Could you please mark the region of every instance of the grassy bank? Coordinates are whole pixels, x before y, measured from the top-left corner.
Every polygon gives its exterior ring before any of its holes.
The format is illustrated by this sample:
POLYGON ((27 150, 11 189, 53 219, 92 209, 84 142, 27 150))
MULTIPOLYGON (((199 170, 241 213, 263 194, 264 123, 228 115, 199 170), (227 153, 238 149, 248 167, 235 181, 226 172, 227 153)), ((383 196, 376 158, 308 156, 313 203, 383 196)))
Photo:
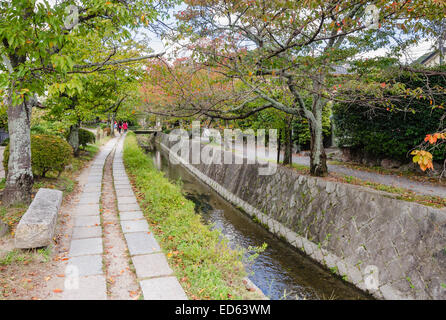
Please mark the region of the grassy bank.
POLYGON ((124 161, 127 172, 136 190, 137 197, 145 215, 157 240, 168 257, 168 261, 190 299, 246 299, 261 298, 255 293, 247 290, 242 282, 246 274, 243 264, 245 253, 241 250, 234 250, 229 247, 226 240, 218 230, 212 230, 201 221, 201 217, 194 212, 194 204, 183 196, 180 186, 170 183, 163 173, 158 171, 149 157, 138 146, 135 135, 131 132, 127 135, 124 145, 124 161))

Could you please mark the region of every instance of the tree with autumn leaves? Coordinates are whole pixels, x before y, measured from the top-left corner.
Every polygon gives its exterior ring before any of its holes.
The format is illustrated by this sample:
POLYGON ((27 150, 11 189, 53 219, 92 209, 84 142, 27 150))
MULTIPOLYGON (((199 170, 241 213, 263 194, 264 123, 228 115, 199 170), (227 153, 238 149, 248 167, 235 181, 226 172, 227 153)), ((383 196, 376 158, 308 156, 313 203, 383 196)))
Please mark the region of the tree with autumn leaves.
POLYGON ((146 77, 144 82, 141 87, 141 95, 146 112, 162 116, 182 118, 205 117, 210 117, 211 112, 217 108, 223 113, 233 105, 242 99, 240 93, 237 89, 238 84, 220 73, 217 69, 208 67, 189 58, 181 58, 169 63, 166 59, 160 59, 149 61, 146 65, 146 77))
MULTIPOLYGON (((410 153, 413 155, 413 162, 418 164, 420 166, 421 170, 425 171, 428 169, 434 169, 433 164, 433 154, 427 150, 433 151, 431 150, 435 148, 439 148, 442 144, 446 143, 446 131, 439 132, 432 134, 427 134, 424 140, 423 144, 419 150, 414 150, 410 153)), ((443 169, 442 175, 443 177, 444 171, 443 169)))
MULTIPOLYGON (((311 137, 311 160, 310 171, 312 175, 323 176, 327 174, 326 155, 323 147, 322 120, 322 111, 328 102, 355 103, 375 108, 393 109, 396 102, 408 96, 415 97, 430 95, 417 89, 407 89, 403 84, 393 81, 386 83, 377 80, 393 69, 402 70, 399 60, 406 47, 417 42, 422 35, 430 34, 428 21, 444 18, 444 3, 439 1, 348 1, 344 0, 324 1, 313 0, 301 1, 275 0, 271 1, 249 0, 216 1, 212 0, 186 0, 187 8, 178 14, 179 26, 172 38, 181 50, 188 50, 193 63, 225 77, 234 86, 221 101, 216 100, 210 105, 191 103, 186 99, 181 112, 187 111, 189 115, 203 115, 213 118, 243 118, 265 109, 273 108, 294 116, 307 118, 310 127, 311 137), (386 47, 388 55, 380 58, 366 59, 363 53, 386 47)), ((163 112, 180 116, 179 110, 174 108, 163 112)))

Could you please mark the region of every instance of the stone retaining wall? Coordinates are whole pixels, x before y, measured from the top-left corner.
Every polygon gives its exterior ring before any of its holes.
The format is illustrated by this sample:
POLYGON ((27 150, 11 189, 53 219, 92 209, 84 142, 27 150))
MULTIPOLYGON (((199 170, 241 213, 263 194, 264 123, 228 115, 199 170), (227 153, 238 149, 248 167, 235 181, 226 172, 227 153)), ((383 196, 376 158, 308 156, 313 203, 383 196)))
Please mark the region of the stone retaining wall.
MULTIPOLYGON (((394 199, 388 194, 361 187, 300 175, 289 168, 279 167, 273 176, 258 176, 258 165, 229 165, 205 164, 193 165, 179 157, 176 157, 186 168, 228 200, 261 223, 272 232, 356 286, 380 299, 446 299, 446 211, 394 199)), ((157 140, 166 152, 176 142, 169 142, 167 135, 159 134, 157 140)))

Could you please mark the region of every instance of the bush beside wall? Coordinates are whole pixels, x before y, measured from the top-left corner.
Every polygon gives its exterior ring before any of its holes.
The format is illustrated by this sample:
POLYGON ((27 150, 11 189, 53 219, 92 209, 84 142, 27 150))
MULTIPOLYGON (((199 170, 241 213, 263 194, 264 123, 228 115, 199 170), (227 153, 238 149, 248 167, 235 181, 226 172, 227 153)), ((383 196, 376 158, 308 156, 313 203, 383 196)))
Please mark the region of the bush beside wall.
MULTIPOLYGON (((50 171, 62 172, 66 165, 70 164, 72 153, 72 148, 65 140, 57 136, 41 134, 43 135, 31 135, 31 161, 34 175, 45 177, 46 173, 50 171)), ((6 173, 8 169, 9 151, 9 143, 4 152, 3 165, 6 173)))

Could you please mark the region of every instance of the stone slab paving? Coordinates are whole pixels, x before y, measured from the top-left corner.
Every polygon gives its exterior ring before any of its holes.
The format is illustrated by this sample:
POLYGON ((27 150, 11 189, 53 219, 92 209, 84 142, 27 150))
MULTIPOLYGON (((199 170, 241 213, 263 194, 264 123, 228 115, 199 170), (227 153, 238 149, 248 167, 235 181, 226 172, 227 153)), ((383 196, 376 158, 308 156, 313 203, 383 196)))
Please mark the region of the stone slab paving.
POLYGON ((97 238, 102 236, 102 228, 99 226, 94 226, 90 227, 75 227, 73 230, 72 239, 80 239, 93 238, 97 238))
POLYGON ((145 300, 187 300, 187 297, 183 289, 179 283, 176 277, 158 277, 160 278, 155 278, 144 280, 140 282, 144 297, 145 300))
POLYGON ((116 190, 116 196, 119 197, 124 197, 133 196, 134 194, 132 190, 133 189, 127 188, 129 189, 120 189, 116 190))
POLYGON ((85 186, 83 190, 84 192, 89 193, 93 193, 100 192, 101 190, 101 185, 98 184, 97 186, 85 186))
POLYGON ((79 202, 81 202, 81 200, 86 199, 92 199, 90 198, 97 199, 95 198, 99 199, 101 195, 100 191, 99 190, 96 192, 84 192, 84 193, 81 197, 79 202))
POLYGON ((119 185, 115 184, 114 187, 115 187, 115 191, 122 190, 132 190, 129 186, 129 184, 121 184, 119 185))
POLYGON ((151 233, 147 232, 137 232, 133 233, 123 233, 126 239, 129 252, 131 256, 138 255, 155 253, 161 251, 161 250, 157 242, 151 233))
POLYGON ((118 210, 123 212, 134 211, 141 211, 141 209, 137 203, 127 204, 129 203, 123 204, 118 202, 118 210))
POLYGON ((102 255, 86 255, 82 256, 74 257, 70 259, 68 265, 77 267, 79 271, 79 276, 84 276, 99 275, 103 274, 102 265, 102 255))
POLYGON ((172 276, 173 272, 168 263, 163 253, 154 253, 154 254, 135 256, 131 259, 135 267, 137 276, 139 278, 144 278, 166 276, 172 276))
POLYGON ((149 228, 148 224, 146 220, 133 220, 127 221, 129 220, 122 220, 121 223, 122 229, 124 233, 141 232, 149 232, 149 228))
POLYGON ((142 211, 133 211, 129 212, 121 212, 120 215, 120 220, 122 221, 131 220, 135 220, 144 219, 144 217, 142 211))
POLYGON ((102 238, 88 238, 86 239, 74 239, 71 241, 71 245, 69 253, 69 256, 72 257, 90 255, 97 254, 101 254, 103 253, 103 249, 102 238))
POLYGON ((130 196, 120 197, 118 196, 117 198, 118 204, 137 204, 137 200, 136 200, 135 196, 130 196))
POLYGON ((68 290, 64 290, 63 297, 66 300, 106 300, 107 298, 106 280, 104 275, 97 275, 93 276, 83 276, 79 278, 78 287, 68 290))
POLYGON ((104 274, 102 256, 103 252, 102 229, 100 219, 100 209, 99 205, 100 201, 102 184, 103 169, 106 159, 117 143, 117 138, 110 140, 101 150, 95 158, 90 166, 87 182, 83 187, 83 191, 73 215, 74 221, 74 225, 69 253, 69 258, 66 271, 66 283, 70 283, 69 278, 76 274, 75 285, 66 286, 62 297, 67 300, 103 300, 107 299, 106 279, 104 274))
POLYGON ((86 204, 82 205, 78 205, 74 213, 77 216, 92 216, 99 215, 100 211, 99 204, 86 204))
POLYGON ((79 204, 99 204, 100 197, 98 196, 84 196, 79 200, 79 204))
POLYGON ((131 258, 134 265, 141 289, 145 300, 187 300, 186 294, 168 264, 165 256, 161 251, 160 247, 156 240, 153 236, 134 195, 124 167, 122 155, 124 139, 121 139, 118 143, 115 153, 113 164, 113 169, 114 185, 118 203, 118 208, 121 225, 131 258))
POLYGON ((98 215, 90 215, 86 216, 76 216, 74 219, 74 226, 77 227, 82 227, 99 226, 100 224, 100 216, 98 215))

